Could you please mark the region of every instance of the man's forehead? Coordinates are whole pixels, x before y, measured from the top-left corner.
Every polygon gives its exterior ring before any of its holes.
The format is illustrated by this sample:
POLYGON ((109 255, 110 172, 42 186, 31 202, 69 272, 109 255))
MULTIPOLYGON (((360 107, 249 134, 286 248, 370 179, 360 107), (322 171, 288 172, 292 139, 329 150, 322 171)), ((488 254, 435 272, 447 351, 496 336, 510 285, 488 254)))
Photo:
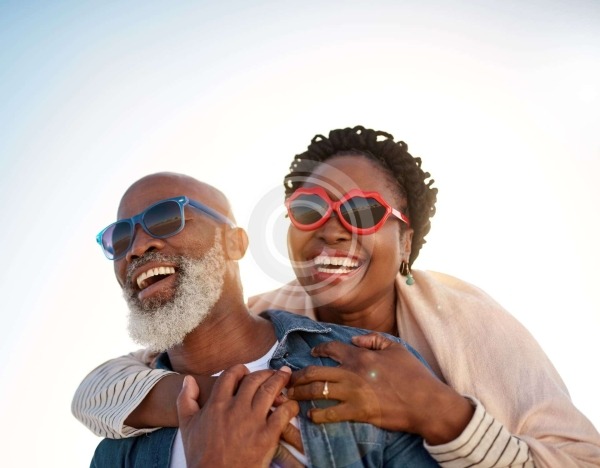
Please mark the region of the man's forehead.
POLYGON ((157 174, 145 177, 132 184, 122 197, 118 210, 119 218, 132 216, 142 211, 149 206, 161 200, 184 195, 190 198, 205 204, 219 211, 228 210, 226 199, 215 188, 187 176, 167 173, 168 174, 157 174))

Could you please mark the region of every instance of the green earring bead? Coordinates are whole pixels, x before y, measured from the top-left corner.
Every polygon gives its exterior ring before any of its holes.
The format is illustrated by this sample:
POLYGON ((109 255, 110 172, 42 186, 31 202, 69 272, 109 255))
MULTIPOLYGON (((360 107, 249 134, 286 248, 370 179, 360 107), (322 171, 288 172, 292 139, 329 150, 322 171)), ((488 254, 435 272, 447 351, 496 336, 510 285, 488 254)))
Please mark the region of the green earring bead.
POLYGON ((415 282, 414 278, 410 272, 407 276, 406 283, 409 286, 414 284, 415 282))

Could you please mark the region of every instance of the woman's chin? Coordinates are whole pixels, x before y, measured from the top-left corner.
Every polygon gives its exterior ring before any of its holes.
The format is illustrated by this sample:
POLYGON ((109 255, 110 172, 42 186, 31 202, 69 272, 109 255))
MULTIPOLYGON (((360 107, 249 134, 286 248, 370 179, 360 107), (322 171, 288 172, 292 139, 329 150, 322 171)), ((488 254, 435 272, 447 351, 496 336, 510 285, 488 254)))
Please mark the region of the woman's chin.
POLYGON ((342 310, 347 307, 348 301, 353 292, 356 290, 356 286, 343 281, 336 281, 334 282, 323 282, 309 285, 307 288, 305 285, 305 291, 310 295, 312 303, 316 307, 329 307, 342 310))

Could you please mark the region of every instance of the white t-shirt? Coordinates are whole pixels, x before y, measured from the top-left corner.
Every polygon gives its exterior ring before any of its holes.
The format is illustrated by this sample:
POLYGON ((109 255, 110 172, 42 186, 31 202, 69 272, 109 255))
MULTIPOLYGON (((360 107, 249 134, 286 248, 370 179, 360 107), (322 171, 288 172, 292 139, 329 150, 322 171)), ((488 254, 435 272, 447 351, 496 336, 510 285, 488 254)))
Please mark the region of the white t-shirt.
MULTIPOLYGON (((171 454, 170 468, 187 468, 181 433, 178 429, 171 454)), ((268 364, 279 342, 276 342, 268 352, 257 360, 244 364, 250 372, 267 369, 269 368, 268 364)), ((302 464, 307 465, 307 460, 305 456, 290 445, 282 441, 281 444, 283 444, 302 464)), ((291 422, 294 426, 298 427, 298 423, 297 418, 293 418, 291 422)), ((215 376, 220 375, 222 371, 213 375, 215 376)))

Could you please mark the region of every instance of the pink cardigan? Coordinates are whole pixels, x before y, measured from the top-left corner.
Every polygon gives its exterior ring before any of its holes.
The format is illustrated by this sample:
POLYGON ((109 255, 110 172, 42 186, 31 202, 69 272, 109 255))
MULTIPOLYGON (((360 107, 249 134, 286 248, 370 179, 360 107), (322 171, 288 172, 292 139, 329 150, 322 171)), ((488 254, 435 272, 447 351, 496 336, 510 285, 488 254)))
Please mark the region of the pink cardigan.
MULTIPOLYGON (((399 299, 396 312, 399 335, 418 350, 439 377, 461 394, 474 398, 490 418, 501 424, 513 437, 528 444, 536 467, 600 466, 600 435, 588 419, 573 405, 565 385, 554 367, 531 334, 513 317, 483 291, 465 282, 447 275, 433 272, 413 271, 415 285, 407 286, 404 278, 398 275, 396 288, 399 299)), ((310 298, 295 281, 281 288, 249 299, 249 307, 256 312, 271 308, 288 310, 316 319, 310 298)), ((427 447, 432 453, 458 449, 464 438, 460 438, 442 447, 427 447)))

